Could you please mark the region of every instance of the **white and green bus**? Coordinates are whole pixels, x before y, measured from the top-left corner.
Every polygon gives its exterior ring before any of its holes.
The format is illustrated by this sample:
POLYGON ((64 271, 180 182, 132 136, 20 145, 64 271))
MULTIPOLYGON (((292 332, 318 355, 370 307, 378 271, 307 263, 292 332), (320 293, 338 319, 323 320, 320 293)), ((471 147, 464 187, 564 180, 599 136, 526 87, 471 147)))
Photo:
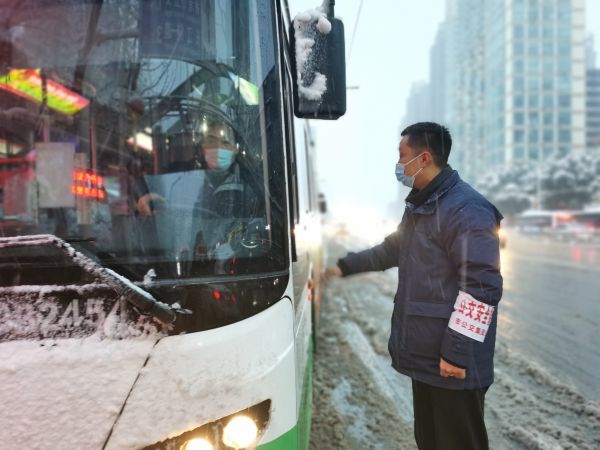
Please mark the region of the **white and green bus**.
POLYGON ((294 38, 286 0, 0 0, 0 404, 0 448, 29 449, 307 449, 310 429, 313 338, 318 309, 321 262, 319 198, 315 181, 313 146, 307 118, 335 119, 345 112, 343 27, 326 5, 303 16, 305 23, 294 38))

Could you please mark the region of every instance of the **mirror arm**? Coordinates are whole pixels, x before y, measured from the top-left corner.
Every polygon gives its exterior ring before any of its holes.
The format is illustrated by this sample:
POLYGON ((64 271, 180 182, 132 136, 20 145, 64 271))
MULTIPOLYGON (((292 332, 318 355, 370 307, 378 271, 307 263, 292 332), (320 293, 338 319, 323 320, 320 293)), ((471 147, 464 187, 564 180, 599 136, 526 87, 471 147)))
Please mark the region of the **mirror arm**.
POLYGON ((335 0, 330 0, 329 3, 327 14, 328 17, 334 17, 334 14, 335 0))

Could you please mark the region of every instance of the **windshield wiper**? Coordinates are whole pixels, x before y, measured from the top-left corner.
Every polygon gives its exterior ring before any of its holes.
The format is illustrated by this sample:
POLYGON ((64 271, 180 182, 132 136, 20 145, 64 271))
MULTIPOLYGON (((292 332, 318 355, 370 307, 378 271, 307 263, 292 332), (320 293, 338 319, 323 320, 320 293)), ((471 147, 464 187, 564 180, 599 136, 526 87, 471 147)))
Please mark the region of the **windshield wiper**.
MULTIPOLYGON (((32 236, 21 236, 10 238, 0 239, 0 244, 5 247, 37 246, 42 245, 53 245, 66 254, 74 263, 85 271, 105 282, 110 286, 116 288, 123 297, 143 314, 150 315, 167 325, 175 322, 177 311, 168 305, 155 299, 153 295, 136 285, 132 281, 110 269, 102 266, 98 261, 76 249, 64 240, 54 235, 34 235, 32 236)), ((71 238, 71 242, 78 243, 93 241, 92 239, 71 238)))
POLYGON ((173 323, 176 318, 176 312, 170 306, 155 299, 150 293, 136 285, 127 278, 110 269, 104 267, 100 269, 116 280, 125 292, 123 294, 127 300, 137 308, 142 314, 151 315, 160 321, 167 324, 173 323))

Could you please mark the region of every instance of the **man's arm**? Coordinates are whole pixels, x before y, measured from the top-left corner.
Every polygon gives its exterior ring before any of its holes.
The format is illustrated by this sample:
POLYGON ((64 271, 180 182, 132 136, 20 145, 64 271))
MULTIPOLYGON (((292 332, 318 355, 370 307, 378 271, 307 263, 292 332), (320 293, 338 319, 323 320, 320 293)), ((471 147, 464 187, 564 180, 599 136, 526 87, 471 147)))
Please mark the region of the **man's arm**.
POLYGON ((499 241, 496 231, 499 225, 493 209, 479 205, 468 205, 458 212, 450 222, 445 239, 447 251, 456 269, 459 280, 459 293, 455 301, 454 310, 446 329, 441 348, 441 373, 444 377, 443 361, 459 368, 466 368, 473 359, 477 346, 484 342, 496 307, 502 295, 502 278, 500 271, 499 241))
POLYGON ((357 253, 350 253, 344 257, 338 260, 337 265, 340 270, 339 275, 346 276, 359 273, 371 271, 382 271, 397 265, 400 240, 400 226, 396 231, 386 237, 382 243, 371 248, 357 253))

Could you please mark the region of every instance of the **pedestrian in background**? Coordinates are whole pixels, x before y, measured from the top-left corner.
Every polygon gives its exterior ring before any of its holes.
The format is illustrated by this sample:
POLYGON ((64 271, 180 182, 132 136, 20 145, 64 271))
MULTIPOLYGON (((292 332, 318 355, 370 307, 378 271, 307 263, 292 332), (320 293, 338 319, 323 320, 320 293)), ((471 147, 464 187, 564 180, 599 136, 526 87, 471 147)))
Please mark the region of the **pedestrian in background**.
POLYGON ((475 450, 488 449, 488 439, 484 419, 484 397, 493 380, 493 362, 498 306, 502 293, 502 278, 500 272, 498 231, 502 216, 494 206, 462 179, 447 163, 452 141, 448 129, 436 122, 415 123, 403 130, 396 172, 398 181, 411 188, 402 220, 396 231, 375 247, 345 256, 325 272, 325 279, 398 267, 398 287, 395 297, 388 348, 394 369, 412 379, 415 439, 420 450, 475 450))

